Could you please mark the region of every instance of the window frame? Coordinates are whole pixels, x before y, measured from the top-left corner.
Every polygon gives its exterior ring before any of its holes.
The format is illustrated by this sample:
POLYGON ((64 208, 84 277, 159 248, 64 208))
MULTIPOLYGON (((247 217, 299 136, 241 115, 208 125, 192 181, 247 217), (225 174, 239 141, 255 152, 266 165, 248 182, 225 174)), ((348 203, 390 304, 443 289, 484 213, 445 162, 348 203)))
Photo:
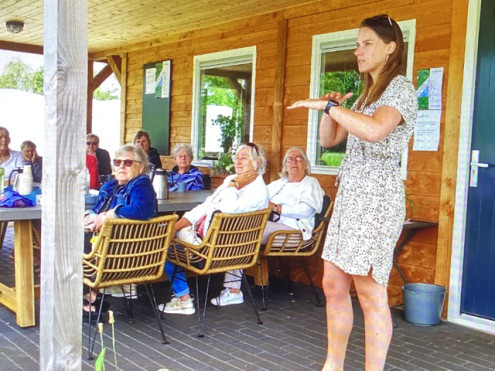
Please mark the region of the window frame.
POLYGON ((254 129, 255 87, 256 75, 256 61, 257 57, 256 46, 247 47, 212 53, 194 56, 193 63, 193 77, 191 125, 191 144, 195 159, 194 164, 208 166, 212 164, 213 160, 207 160, 199 159, 199 123, 201 91, 201 74, 202 70, 251 63, 252 68, 251 98, 249 139, 252 141, 254 129))
MULTIPOLYGON (((310 86, 310 98, 320 98, 320 78, 322 70, 321 61, 322 54, 328 52, 355 49, 359 28, 317 35, 313 35, 310 86)), ((337 175, 340 167, 334 167, 317 164, 318 159, 316 158, 318 143, 319 112, 316 110, 308 110, 307 156, 311 163, 312 167, 312 173, 317 174, 337 175)), ((416 19, 397 22, 403 33, 404 42, 408 42, 407 53, 407 58, 406 77, 412 82, 416 28, 416 19)), ((401 164, 401 177, 406 180, 407 171, 408 147, 402 155, 401 164)))

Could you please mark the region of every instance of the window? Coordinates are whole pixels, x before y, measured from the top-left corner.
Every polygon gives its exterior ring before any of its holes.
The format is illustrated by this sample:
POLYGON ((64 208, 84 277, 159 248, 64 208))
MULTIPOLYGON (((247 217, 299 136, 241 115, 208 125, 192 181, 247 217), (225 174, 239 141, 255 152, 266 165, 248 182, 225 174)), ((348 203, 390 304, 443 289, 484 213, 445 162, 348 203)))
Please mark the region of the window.
MULTIPOLYGON (((355 94, 344 105, 350 108, 361 92, 361 82, 354 53, 358 33, 358 29, 344 31, 313 36, 311 81, 310 86, 310 97, 317 98, 330 90, 334 90, 344 93, 351 91, 355 94)), ((318 128, 322 112, 309 109, 307 155, 312 164, 312 172, 322 174, 337 174, 340 165, 345 153, 345 142, 331 148, 324 148, 319 145, 319 133, 318 128)), ((412 82, 412 73, 415 36, 415 20, 397 22, 402 30, 405 44, 403 58, 404 73, 412 82)), ((407 149, 401 160, 403 165, 401 169, 403 178, 405 178, 407 161, 407 149)))
POLYGON ((218 152, 225 152, 241 143, 250 141, 252 137, 254 109, 254 91, 256 52, 255 46, 239 49, 202 55, 194 57, 192 124, 191 140, 196 159, 216 159, 218 152))

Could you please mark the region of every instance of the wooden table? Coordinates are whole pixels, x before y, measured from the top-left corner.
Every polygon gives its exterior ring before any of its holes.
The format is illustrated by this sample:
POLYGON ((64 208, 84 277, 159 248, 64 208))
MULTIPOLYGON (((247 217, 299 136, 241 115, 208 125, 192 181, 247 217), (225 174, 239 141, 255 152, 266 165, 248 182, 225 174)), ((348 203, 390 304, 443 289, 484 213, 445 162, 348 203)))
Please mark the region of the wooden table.
POLYGON ((413 220, 408 220, 404 222, 403 229, 405 233, 404 239, 397 245, 394 251, 393 264, 395 268, 396 268, 404 283, 407 284, 408 282, 397 261, 399 255, 404 247, 420 229, 438 226, 438 223, 429 221, 413 220))
POLYGON ((205 190, 201 191, 191 191, 182 193, 176 192, 169 192, 169 199, 165 200, 158 200, 158 213, 168 213, 176 211, 180 212, 189 211, 196 206, 204 202, 207 197, 212 194, 212 190, 205 190))
POLYGON ((0 221, 14 221, 14 244, 15 266, 15 287, 9 287, 0 282, 0 303, 16 313, 16 322, 21 327, 35 326, 35 291, 33 267, 32 224, 32 220, 37 220, 41 219, 41 206, 37 206, 24 208, 0 208, 0 221))

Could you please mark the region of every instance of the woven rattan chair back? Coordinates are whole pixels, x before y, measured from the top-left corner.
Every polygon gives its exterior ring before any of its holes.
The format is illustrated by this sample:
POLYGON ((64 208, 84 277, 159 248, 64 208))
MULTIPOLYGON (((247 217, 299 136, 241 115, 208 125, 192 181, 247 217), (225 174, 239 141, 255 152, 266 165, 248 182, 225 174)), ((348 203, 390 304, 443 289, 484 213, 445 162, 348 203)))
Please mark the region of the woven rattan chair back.
POLYGON ((329 196, 325 195, 324 198, 322 210, 315 218, 315 227, 313 230, 311 238, 305 241, 303 239, 302 233, 299 231, 282 231, 284 230, 276 231, 271 234, 263 250, 262 249, 260 254, 264 256, 311 256, 320 248, 324 241, 327 230, 331 212, 333 205, 333 201, 330 200, 329 196))
POLYGON ((258 211, 238 214, 215 213, 206 235, 201 245, 191 245, 177 239, 173 240, 168 256, 169 261, 197 274, 201 275, 224 272, 231 270, 248 268, 255 264, 259 251, 263 232, 265 228, 270 210, 266 209, 258 211))
POLYGON ((111 286, 127 284, 137 284, 152 281, 161 277, 166 257, 166 253, 171 240, 172 229, 177 219, 177 215, 168 215, 154 218, 148 221, 125 219, 106 219, 101 231, 93 244, 93 251, 89 254, 85 254, 83 259, 84 283, 90 287, 102 289, 111 286))

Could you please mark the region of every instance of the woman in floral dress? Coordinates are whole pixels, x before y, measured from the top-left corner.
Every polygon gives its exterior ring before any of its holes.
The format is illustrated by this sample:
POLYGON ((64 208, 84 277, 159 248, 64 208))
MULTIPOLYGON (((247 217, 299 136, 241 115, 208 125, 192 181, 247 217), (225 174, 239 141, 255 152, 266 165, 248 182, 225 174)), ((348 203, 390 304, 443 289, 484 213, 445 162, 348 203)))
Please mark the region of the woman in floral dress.
POLYGON ((353 280, 365 318, 365 332, 366 370, 383 370, 392 334, 392 322, 388 305, 387 288, 388 279, 393 263, 393 251, 402 229, 405 213, 405 195, 400 173, 400 161, 402 152, 406 149, 416 121, 417 101, 413 85, 404 77, 400 75, 403 47, 402 33, 397 23, 386 15, 379 15, 364 20, 361 24, 355 52, 359 69, 364 81, 363 92, 350 111, 340 105, 353 94, 349 93, 342 96, 339 92, 331 92, 319 99, 309 99, 294 103, 290 108, 305 107, 311 109, 324 110, 320 125, 320 138, 322 147, 332 147, 347 139, 346 155, 337 178, 339 187, 322 257, 324 261, 324 271, 323 286, 326 298, 328 348, 324 370, 342 370, 348 341, 353 322, 352 302, 348 291, 353 280))

